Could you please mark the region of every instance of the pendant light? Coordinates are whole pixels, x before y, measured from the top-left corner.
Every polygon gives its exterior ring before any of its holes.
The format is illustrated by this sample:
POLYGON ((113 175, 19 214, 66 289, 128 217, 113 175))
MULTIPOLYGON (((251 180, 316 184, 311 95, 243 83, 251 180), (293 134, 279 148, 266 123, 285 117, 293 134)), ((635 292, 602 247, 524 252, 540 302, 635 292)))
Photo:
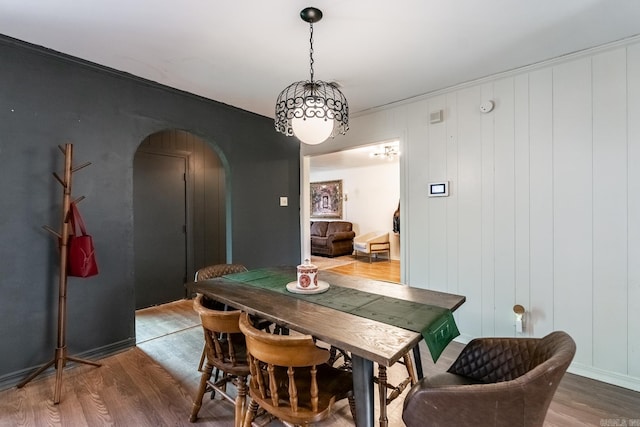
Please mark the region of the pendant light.
POLYGON ((314 145, 324 142, 327 138, 346 133, 348 129, 348 107, 347 100, 339 89, 337 83, 314 80, 313 39, 313 24, 322 18, 322 12, 318 9, 311 7, 307 7, 300 12, 301 19, 310 24, 310 80, 294 82, 283 90, 278 97, 275 110, 275 127, 277 131, 289 136, 295 135, 303 143, 314 145))

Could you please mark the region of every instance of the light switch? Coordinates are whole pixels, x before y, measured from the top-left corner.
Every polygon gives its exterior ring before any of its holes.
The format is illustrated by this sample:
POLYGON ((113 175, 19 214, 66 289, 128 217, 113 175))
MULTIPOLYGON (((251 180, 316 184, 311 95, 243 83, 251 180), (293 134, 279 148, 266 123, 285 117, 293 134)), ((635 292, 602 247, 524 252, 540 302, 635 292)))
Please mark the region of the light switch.
POLYGON ((280 206, 283 207, 288 206, 288 197, 280 197, 280 206))

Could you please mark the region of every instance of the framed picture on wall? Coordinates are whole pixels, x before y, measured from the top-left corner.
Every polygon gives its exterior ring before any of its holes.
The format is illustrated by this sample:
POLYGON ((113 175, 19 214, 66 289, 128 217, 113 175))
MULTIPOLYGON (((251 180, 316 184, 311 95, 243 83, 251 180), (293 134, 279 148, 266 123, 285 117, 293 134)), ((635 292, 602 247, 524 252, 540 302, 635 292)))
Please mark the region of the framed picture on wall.
POLYGON ((310 218, 329 218, 342 219, 342 180, 334 180, 332 181, 327 181, 310 183, 311 206, 310 213, 310 218))

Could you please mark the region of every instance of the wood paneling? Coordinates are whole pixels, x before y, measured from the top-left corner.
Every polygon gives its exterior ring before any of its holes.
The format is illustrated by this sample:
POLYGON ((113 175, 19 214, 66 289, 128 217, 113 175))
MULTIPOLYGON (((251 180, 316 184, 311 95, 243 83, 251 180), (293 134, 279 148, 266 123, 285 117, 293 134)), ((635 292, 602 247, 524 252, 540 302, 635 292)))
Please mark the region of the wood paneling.
POLYGON ((408 204, 407 280, 414 286, 453 291, 467 296, 467 303, 456 315, 464 336, 515 335, 512 305, 521 304, 527 309, 524 336, 540 336, 557 329, 567 330, 578 342, 578 353, 573 367, 580 372, 591 371, 595 379, 611 373, 610 380, 640 388, 640 326, 636 307, 640 292, 640 271, 635 260, 640 259, 638 173, 632 166, 639 162, 640 112, 639 46, 635 44, 556 62, 548 66, 457 89, 406 105, 409 115, 407 134, 408 204), (423 185, 435 179, 451 180, 451 195, 444 200, 426 198, 423 185), (445 122, 425 126, 419 119, 445 105, 445 122), (495 110, 485 115, 478 110, 481 101, 494 100, 495 110))
POLYGON ((628 317, 626 322, 628 329, 628 374, 640 379, 640 311, 637 306, 640 299, 640 251, 640 167, 636 166, 640 164, 640 43, 629 48, 627 54, 627 71, 628 93, 627 107, 628 129, 627 180, 628 192, 627 196, 628 228, 627 240, 628 250, 627 257, 628 277, 626 302, 628 317))
MULTIPOLYGON (((447 228, 441 225, 446 223, 447 213, 447 198, 432 198, 427 200, 428 217, 428 231, 427 248, 428 252, 427 275, 431 288, 440 291, 447 291, 447 228)), ((428 127, 428 155, 427 182, 438 182, 447 180, 447 151, 446 126, 444 121, 428 127)), ((446 99, 444 95, 430 100, 428 106, 427 117, 433 112, 445 109, 446 99)), ((426 185, 424 189, 426 195, 427 191, 426 185)))
POLYGON ((429 103, 424 101, 410 105, 407 109, 410 126, 407 136, 408 143, 402 154, 406 167, 406 183, 422 183, 423 185, 410 185, 408 197, 402 200, 401 215, 401 226, 403 237, 404 246, 407 250, 405 256, 412 268, 406 271, 405 279, 422 287, 427 286, 428 268, 428 258, 424 257, 429 250, 428 204, 426 195, 428 178, 428 168, 424 164, 429 161, 428 125, 429 103), (411 161, 411 159, 421 159, 420 162, 411 161), (411 229, 411 237, 406 233, 411 229))
POLYGON ((462 333, 468 336, 479 336, 483 335, 482 297, 483 293, 482 237, 482 165, 481 117, 478 108, 482 98, 480 88, 476 87, 459 91, 457 99, 458 123, 458 214, 457 218, 458 232, 458 239, 459 293, 468 297, 464 307, 459 312, 458 317, 460 325, 464 325, 462 333))
POLYGON ((593 365, 599 369, 622 372, 627 370, 627 330, 626 326, 628 316, 627 297, 627 262, 627 247, 628 217, 626 196, 628 192, 627 183, 627 128, 626 105, 627 101, 625 49, 618 49, 592 57, 593 88, 593 301, 593 365))
POLYGON ((458 226, 457 220, 459 212, 458 207, 459 203, 459 199, 457 195, 458 189, 458 121, 457 98, 456 94, 448 94, 446 97, 446 105, 444 114, 446 130, 446 144, 447 150, 446 154, 447 172, 446 178, 449 180, 449 186, 450 195, 446 201, 446 218, 447 240, 446 245, 447 257, 446 261, 447 267, 447 280, 445 292, 460 294, 458 278, 459 273, 458 254, 459 247, 458 226))
POLYGON ((554 308, 555 302, 553 298, 554 283, 554 256, 553 243, 554 239, 553 214, 553 77, 551 68, 530 73, 529 78, 529 114, 530 144, 529 150, 530 180, 530 298, 529 314, 526 318, 528 322, 527 333, 536 336, 542 336, 554 330, 554 308))
POLYGON ((481 94, 481 99, 471 106, 471 111, 475 116, 479 116, 480 127, 476 129, 476 136, 480 139, 481 149, 479 161, 481 187, 479 193, 475 196, 480 204, 480 259, 481 269, 480 273, 481 335, 490 336, 495 335, 495 298, 496 294, 495 285, 495 199, 495 144, 496 110, 488 114, 479 113, 479 104, 488 100, 494 100, 493 85, 488 83, 479 87, 481 94))
POLYGON ((515 140, 514 135, 515 129, 514 78, 507 78, 494 83, 493 88, 495 100, 500 107, 495 111, 494 152, 495 165, 494 186, 495 195, 494 200, 494 279, 495 283, 494 296, 495 317, 493 334, 500 336, 509 336, 514 334, 513 321, 513 307, 515 300, 515 218, 515 140))
POLYGON ((556 66, 553 71, 554 86, 553 99, 553 145, 554 263, 554 328, 565 330, 579 343, 574 361, 588 365, 592 363, 593 280, 592 271, 593 232, 592 221, 593 186, 592 121, 592 97, 591 60, 584 58, 556 66))
MULTIPOLYGON (((513 302, 531 308, 531 270, 530 266, 531 248, 531 237, 530 233, 531 221, 531 192, 530 139, 529 106, 530 102, 529 91, 529 75, 515 76, 514 84, 514 189, 514 275, 514 287, 513 302)), ((511 325, 512 321, 507 321, 506 325, 511 325)))
MULTIPOLYGON (((467 296, 467 302, 456 315, 463 337, 515 333, 509 304, 522 304, 527 309, 524 336, 542 336, 555 329, 564 329, 576 339, 579 351, 572 369, 589 375, 640 390, 640 262, 640 101, 640 39, 636 38, 461 85, 353 118, 353 128, 366 129, 370 141, 384 134, 405 135, 403 201, 407 218, 403 232, 403 277, 414 286, 444 289, 467 296), (425 185, 444 170, 451 183, 444 219, 441 212, 442 201, 425 197, 425 185), (440 105, 445 98, 444 123, 428 124, 428 113, 440 105), (484 115, 478 110, 481 101, 494 99, 495 109, 484 115), (443 152, 442 126, 446 127, 446 156, 443 152), (446 263, 446 277, 440 269, 446 263), (398 118, 406 113, 406 121, 398 118)), ((344 136, 343 146, 362 141, 360 134, 344 136)))

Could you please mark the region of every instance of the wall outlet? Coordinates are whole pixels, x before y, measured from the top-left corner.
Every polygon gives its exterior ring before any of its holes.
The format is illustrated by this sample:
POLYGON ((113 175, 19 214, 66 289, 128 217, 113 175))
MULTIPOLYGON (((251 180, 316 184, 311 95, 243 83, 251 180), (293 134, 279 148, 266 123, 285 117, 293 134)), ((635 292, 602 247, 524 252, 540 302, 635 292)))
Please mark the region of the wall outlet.
POLYGON ((522 318, 517 318, 515 323, 515 327, 516 333, 521 334, 523 333, 523 323, 522 318))

